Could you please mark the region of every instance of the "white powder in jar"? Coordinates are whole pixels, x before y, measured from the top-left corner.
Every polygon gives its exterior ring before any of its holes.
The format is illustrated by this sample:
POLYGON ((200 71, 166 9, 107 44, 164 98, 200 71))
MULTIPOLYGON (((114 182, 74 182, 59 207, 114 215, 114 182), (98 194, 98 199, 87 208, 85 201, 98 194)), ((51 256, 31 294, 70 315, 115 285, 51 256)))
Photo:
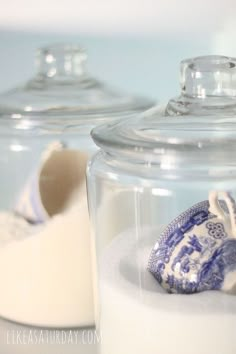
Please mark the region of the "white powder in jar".
POLYGON ((94 320, 92 280, 91 274, 89 224, 86 198, 80 203, 67 211, 51 218, 42 225, 33 225, 28 223, 22 218, 11 213, 4 212, 0 213, 0 277, 1 281, 0 316, 23 324, 51 327, 72 327, 93 325, 94 320))
POLYGON ((167 294, 160 286, 147 269, 148 260, 152 248, 159 235, 159 230, 141 229, 138 234, 136 229, 131 229, 120 234, 107 246, 101 259, 100 290, 101 311, 100 324, 102 338, 100 351, 104 354, 118 354, 122 353, 137 354, 147 353, 152 354, 223 354, 236 354, 236 339, 235 335, 236 321, 236 297, 219 291, 212 291, 191 295, 183 295, 167 294))

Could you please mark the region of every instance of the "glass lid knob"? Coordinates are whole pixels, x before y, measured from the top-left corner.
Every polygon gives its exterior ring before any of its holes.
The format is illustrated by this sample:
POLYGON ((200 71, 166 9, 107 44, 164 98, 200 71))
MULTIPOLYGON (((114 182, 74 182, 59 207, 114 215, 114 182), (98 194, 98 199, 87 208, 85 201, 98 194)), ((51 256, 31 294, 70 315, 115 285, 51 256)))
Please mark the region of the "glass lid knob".
POLYGON ((185 60, 181 62, 181 86, 182 94, 186 96, 193 97, 204 98, 208 96, 236 96, 236 59, 223 56, 211 55, 213 56, 204 56, 185 60))
POLYGON ((41 48, 37 50, 36 57, 36 65, 39 76, 43 76, 45 78, 57 79, 61 79, 65 80, 67 78, 71 79, 81 77, 85 72, 85 62, 87 58, 87 55, 84 50, 80 47, 76 45, 56 45, 49 47, 41 48))

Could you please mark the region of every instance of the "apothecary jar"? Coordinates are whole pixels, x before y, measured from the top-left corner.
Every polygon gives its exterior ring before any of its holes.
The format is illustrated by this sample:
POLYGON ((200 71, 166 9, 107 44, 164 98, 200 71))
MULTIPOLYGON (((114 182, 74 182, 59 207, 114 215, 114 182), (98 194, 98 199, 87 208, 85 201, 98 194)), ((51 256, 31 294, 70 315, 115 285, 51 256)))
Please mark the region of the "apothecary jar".
POLYGON ((37 74, 23 85, 0 95, 0 147, 1 151, 0 164, 0 235, 0 277, 1 283, 0 316, 23 324, 50 327, 80 327, 94 325, 92 275, 90 253, 89 226, 85 175, 87 159, 97 149, 90 136, 91 129, 99 124, 121 118, 125 118, 148 108, 152 103, 146 100, 127 96, 115 91, 88 75, 84 67, 86 56, 85 52, 75 45, 57 45, 38 50, 36 58, 37 74))
POLYGON ((91 132, 95 142, 101 149, 90 161, 87 172, 90 216, 92 222, 94 265, 97 269, 96 283, 99 300, 96 307, 96 325, 101 334, 99 354, 119 354, 123 353, 136 354, 234 354, 236 350, 236 160, 236 119, 231 116, 205 116, 163 117, 149 112, 138 117, 114 124, 106 124, 96 128, 91 132))

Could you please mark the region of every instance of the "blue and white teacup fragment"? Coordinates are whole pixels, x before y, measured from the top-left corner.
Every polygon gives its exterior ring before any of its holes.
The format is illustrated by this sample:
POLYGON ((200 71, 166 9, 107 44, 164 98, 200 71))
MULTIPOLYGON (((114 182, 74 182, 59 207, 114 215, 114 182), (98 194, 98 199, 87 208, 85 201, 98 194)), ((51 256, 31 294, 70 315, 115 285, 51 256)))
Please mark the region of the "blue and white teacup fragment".
POLYGON ((210 290, 222 290, 231 293, 236 293, 236 205, 234 200, 228 192, 216 192, 214 191, 209 193, 209 200, 203 201, 195 205, 183 213, 171 222, 160 236, 159 240, 155 245, 150 256, 148 268, 164 289, 171 293, 182 293, 188 294, 210 290))
POLYGON ((40 185, 40 180, 42 172, 43 167, 53 154, 58 151, 62 151, 64 149, 64 145, 58 141, 57 141, 51 143, 42 154, 40 161, 39 167, 32 174, 29 178, 19 196, 15 206, 14 211, 19 215, 23 216, 27 220, 32 223, 42 223, 46 221, 49 217, 47 210, 47 207, 43 204, 41 196, 40 185))

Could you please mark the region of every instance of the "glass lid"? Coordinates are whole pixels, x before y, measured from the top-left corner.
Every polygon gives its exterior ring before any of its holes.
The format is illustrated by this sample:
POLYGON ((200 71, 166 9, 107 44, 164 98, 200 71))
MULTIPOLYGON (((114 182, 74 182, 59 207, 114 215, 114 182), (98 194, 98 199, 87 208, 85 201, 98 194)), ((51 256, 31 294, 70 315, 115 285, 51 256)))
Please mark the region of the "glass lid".
POLYGON ((42 48, 37 51, 36 60, 36 67, 37 71, 36 75, 22 86, 18 87, 0 95, 0 114, 18 114, 34 116, 38 114, 63 116, 66 115, 76 115, 78 119, 81 116, 93 116, 98 117, 111 116, 115 115, 120 116, 136 112, 145 110, 151 107, 154 103, 148 100, 138 97, 128 96, 114 90, 90 76, 85 69, 85 64, 87 57, 86 52, 76 45, 56 45, 46 48, 42 48))
POLYGON ((229 116, 205 116, 197 117, 189 115, 185 116, 164 117, 161 111, 157 114, 156 109, 150 109, 149 111, 132 118, 114 123, 104 124, 92 130, 92 137, 96 144, 104 150, 112 154, 117 154, 121 156, 128 156, 137 159, 153 159, 170 154, 181 157, 180 155, 196 159, 209 157, 219 162, 221 158, 225 161, 228 159, 235 162, 236 158, 235 154, 236 144, 236 121, 235 117, 229 116))
POLYGON ((181 93, 179 97, 170 100, 166 108, 166 115, 174 115, 193 114, 197 115, 216 114, 236 114, 236 58, 232 58, 218 55, 213 55, 209 56, 204 56, 183 60, 180 66, 180 77, 181 93))

